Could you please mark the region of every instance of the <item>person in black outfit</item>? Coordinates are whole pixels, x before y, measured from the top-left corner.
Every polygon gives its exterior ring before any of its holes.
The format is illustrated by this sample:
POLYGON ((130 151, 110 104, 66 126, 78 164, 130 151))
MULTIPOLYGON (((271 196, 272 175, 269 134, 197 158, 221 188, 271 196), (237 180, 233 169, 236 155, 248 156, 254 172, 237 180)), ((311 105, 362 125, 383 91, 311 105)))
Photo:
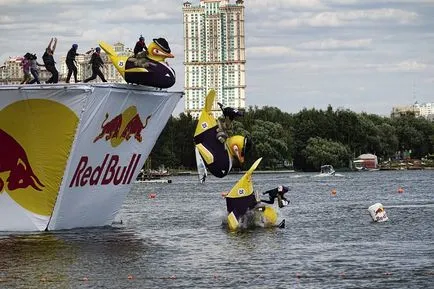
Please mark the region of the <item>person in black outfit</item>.
POLYGON ((89 82, 88 81, 96 79, 97 76, 99 76, 103 82, 107 82, 107 81, 104 77, 103 73, 101 72, 100 67, 104 66, 104 63, 100 55, 100 50, 102 50, 98 47, 97 47, 91 57, 91 59, 89 63, 92 65, 92 76, 84 80, 85 83, 89 82))
POLYGON ((134 57, 137 57, 139 53, 143 51, 147 52, 147 48, 144 39, 145 38, 141 35, 135 46, 134 51, 134 57))
POLYGON ((267 191, 262 193, 264 195, 268 194, 269 196, 269 200, 262 200, 260 201, 266 203, 270 204, 274 204, 274 201, 277 197, 278 199, 278 203, 280 208, 282 208, 283 207, 282 200, 284 200, 288 202, 289 203, 290 202, 288 198, 287 200, 284 195, 286 193, 289 191, 289 188, 285 186, 278 186, 277 188, 270 190, 267 191))
POLYGON ((54 38, 54 44, 52 48, 51 46, 53 43, 53 39, 52 37, 47 48, 42 58, 47 71, 48 71, 53 75, 45 82, 48 83, 58 83, 58 79, 59 75, 57 70, 55 66, 55 63, 53 55, 57 45, 57 38, 54 38))
POLYGON ((146 64, 148 60, 147 57, 148 54, 146 45, 143 36, 140 36, 139 41, 137 41, 135 46, 134 49, 134 56, 129 58, 128 60, 132 62, 137 66, 141 67, 145 67, 146 64))
POLYGON ((67 73, 66 83, 69 83, 72 73, 74 76, 75 83, 79 82, 77 79, 77 68, 75 64, 75 57, 79 55, 77 52, 78 46, 77 44, 73 44, 71 49, 68 52, 66 58, 66 62, 65 60, 68 70, 68 75, 67 73))

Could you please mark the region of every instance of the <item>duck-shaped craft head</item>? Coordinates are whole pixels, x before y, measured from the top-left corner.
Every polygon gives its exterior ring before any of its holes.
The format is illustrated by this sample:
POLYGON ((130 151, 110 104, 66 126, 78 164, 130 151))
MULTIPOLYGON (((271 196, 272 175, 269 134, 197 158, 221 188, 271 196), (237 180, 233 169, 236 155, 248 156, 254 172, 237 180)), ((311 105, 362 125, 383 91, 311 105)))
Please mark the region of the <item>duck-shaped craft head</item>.
POLYGON ((153 39, 153 43, 152 41, 148 46, 147 50, 148 54, 147 56, 148 58, 157 62, 164 62, 166 58, 174 58, 174 54, 171 54, 171 50, 167 41, 163 38, 159 38, 157 39, 153 39))
POLYGON ((164 38, 153 39, 153 41, 148 46, 146 53, 139 53, 141 56, 134 57, 130 56, 118 55, 112 46, 102 41, 99 44, 101 48, 105 51, 110 58, 113 64, 127 83, 130 83, 155 87, 160 88, 168 88, 174 85, 176 80, 175 72, 164 59, 169 58, 173 58, 170 48, 167 42, 164 38))

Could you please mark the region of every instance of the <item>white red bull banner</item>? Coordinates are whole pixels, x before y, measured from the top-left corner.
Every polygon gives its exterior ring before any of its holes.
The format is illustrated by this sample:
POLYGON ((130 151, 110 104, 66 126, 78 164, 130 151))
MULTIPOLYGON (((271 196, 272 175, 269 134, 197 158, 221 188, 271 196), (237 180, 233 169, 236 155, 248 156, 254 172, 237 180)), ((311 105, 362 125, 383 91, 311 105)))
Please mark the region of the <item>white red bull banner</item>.
POLYGON ((71 228, 109 225, 119 211, 124 199, 180 98, 183 93, 151 90, 140 86, 103 84, 99 85, 0 86, 0 231, 26 231, 67 229, 71 228))

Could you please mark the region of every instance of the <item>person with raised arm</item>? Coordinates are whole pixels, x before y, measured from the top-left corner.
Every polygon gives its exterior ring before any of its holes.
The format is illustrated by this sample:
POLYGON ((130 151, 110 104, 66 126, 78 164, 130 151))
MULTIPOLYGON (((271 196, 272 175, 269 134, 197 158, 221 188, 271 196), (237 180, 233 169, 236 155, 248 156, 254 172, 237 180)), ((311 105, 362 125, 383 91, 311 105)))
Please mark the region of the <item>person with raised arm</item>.
POLYGON ((58 83, 59 74, 55 66, 56 63, 53 56, 57 45, 57 38, 51 38, 51 39, 44 53, 42 58, 47 71, 48 71, 53 75, 45 82, 48 83, 58 83))

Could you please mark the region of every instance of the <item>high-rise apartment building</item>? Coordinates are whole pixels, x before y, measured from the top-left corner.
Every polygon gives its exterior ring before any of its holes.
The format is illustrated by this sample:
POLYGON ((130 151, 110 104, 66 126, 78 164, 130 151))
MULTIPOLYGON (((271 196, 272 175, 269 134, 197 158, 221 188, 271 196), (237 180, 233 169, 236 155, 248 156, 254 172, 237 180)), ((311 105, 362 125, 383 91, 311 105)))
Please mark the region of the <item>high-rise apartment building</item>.
MULTIPOLYGON (((197 117, 204 105, 205 96, 210 89, 216 89, 216 102, 220 102, 224 105, 236 108, 245 108, 245 91, 246 87, 245 74, 245 67, 246 59, 245 54, 244 1, 238 0, 233 4, 228 0, 200 0, 199 5, 195 6, 190 2, 184 2, 183 6, 185 78, 184 82, 185 102, 185 111, 197 117)), ((213 108, 216 116, 222 114, 216 104, 213 108)))

